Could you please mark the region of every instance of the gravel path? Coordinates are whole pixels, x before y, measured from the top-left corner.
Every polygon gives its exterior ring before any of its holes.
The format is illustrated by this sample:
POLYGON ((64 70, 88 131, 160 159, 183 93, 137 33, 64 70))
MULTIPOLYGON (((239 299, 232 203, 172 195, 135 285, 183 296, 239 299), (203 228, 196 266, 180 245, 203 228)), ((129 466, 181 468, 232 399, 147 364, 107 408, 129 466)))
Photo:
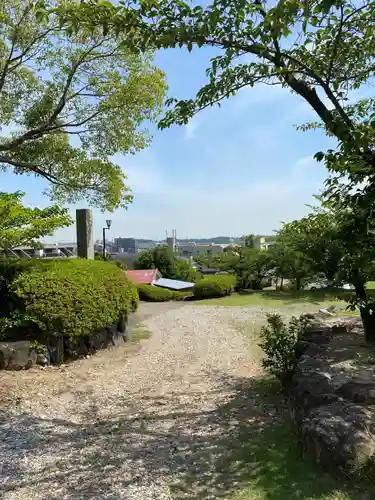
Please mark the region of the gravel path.
MULTIPOLYGON (((240 329, 258 328, 260 318, 265 318, 261 309, 208 307, 188 305, 147 319, 143 324, 152 331, 152 336, 133 357, 127 358, 121 348, 103 352, 90 358, 63 367, 5 374, 15 382, 12 401, 0 415, 0 498, 6 500, 132 499, 143 500, 229 498, 228 494, 240 486, 234 477, 229 474, 226 465, 231 459, 228 454, 236 445, 242 423, 250 420, 249 407, 254 414, 251 383, 260 371, 255 350, 248 349, 249 340, 240 329)), ((256 411, 263 415, 273 413, 257 406, 256 411)))

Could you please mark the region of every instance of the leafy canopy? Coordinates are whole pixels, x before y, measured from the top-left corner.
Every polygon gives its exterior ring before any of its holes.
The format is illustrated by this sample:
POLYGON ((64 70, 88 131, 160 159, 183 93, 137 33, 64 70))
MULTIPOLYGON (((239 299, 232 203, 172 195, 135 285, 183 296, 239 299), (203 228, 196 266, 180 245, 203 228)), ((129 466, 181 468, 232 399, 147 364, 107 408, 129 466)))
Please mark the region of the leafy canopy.
POLYGON ((170 250, 168 246, 161 246, 142 250, 137 256, 134 266, 135 269, 158 269, 164 278, 189 281, 194 282, 196 278, 196 273, 194 269, 190 267, 190 265, 188 261, 180 259, 170 250))
POLYGON ((150 135, 142 123, 154 120, 160 112, 166 88, 163 72, 153 66, 151 53, 131 50, 126 42, 126 33, 116 35, 112 32, 105 32, 101 27, 87 28, 83 25, 78 32, 62 22, 61 15, 78 5, 74 0, 35 2, 28 0, 1 0, 0 8, 0 169, 12 168, 16 174, 37 175, 50 181, 52 197, 61 202, 75 202, 82 197, 102 209, 112 210, 120 206, 126 206, 131 200, 130 190, 125 184, 126 177, 120 167, 110 158, 117 153, 132 154, 149 145, 150 135), (59 14, 51 11, 57 4, 59 14))
POLYGON ((25 194, 21 192, 11 193, 0 193, 0 254, 3 254, 12 249, 18 246, 23 246, 36 247, 40 245, 38 240, 42 237, 52 235, 55 230, 61 227, 65 227, 70 226, 73 222, 66 210, 56 205, 42 209, 38 208, 29 208, 22 205, 22 199, 25 194))
POLYGON ((339 151, 329 151, 327 155, 320 153, 317 158, 325 159, 329 168, 347 171, 354 168, 363 175, 372 175, 371 169, 374 165, 374 131, 367 126, 374 121, 374 103, 373 99, 360 101, 357 106, 348 106, 348 93, 366 83, 375 73, 375 43, 374 24, 375 2, 371 0, 352 1, 348 0, 316 0, 305 2, 298 0, 279 0, 275 2, 239 0, 215 0, 208 4, 168 0, 134 0, 124 3, 114 3, 92 0, 77 5, 64 19, 71 26, 99 25, 128 35, 127 43, 134 47, 186 47, 190 51, 197 47, 210 46, 218 49, 218 55, 211 59, 207 72, 208 83, 200 89, 195 98, 184 100, 170 99, 168 104, 173 105, 159 125, 164 128, 174 123, 184 124, 197 112, 235 94, 242 88, 259 84, 280 85, 304 99, 314 111, 326 130, 339 140, 339 151))

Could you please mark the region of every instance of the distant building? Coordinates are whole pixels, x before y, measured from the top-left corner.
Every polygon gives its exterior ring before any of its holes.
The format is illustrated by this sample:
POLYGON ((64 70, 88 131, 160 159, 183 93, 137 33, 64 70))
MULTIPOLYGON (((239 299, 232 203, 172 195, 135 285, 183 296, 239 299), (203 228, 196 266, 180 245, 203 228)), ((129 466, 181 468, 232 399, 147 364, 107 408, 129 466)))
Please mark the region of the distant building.
POLYGON ((217 244, 213 243, 205 244, 193 242, 186 243, 176 243, 176 250, 181 256, 186 258, 193 257, 200 254, 210 254, 213 256, 217 255, 223 252, 225 248, 230 245, 224 244, 217 244))
POLYGON ((123 252, 132 254, 136 254, 138 251, 138 241, 134 238, 123 238, 119 237, 121 238, 115 238, 114 243, 115 249, 116 247, 117 252, 123 252))
POLYGON ((262 250, 267 250, 269 246, 271 246, 276 242, 274 241, 267 241, 265 237, 259 236, 258 236, 254 238, 254 248, 262 250))

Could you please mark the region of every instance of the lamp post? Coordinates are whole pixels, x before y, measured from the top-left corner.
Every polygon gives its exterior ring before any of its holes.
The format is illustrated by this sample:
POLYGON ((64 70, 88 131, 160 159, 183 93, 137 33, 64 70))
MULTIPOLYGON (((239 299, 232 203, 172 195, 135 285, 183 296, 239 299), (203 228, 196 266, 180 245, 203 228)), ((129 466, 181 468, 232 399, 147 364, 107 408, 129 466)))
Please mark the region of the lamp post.
POLYGON ((105 241, 106 235, 105 237, 106 230, 109 230, 111 226, 112 221, 110 220, 106 220, 106 223, 107 227, 103 227, 103 257, 105 261, 106 259, 106 239, 105 241))

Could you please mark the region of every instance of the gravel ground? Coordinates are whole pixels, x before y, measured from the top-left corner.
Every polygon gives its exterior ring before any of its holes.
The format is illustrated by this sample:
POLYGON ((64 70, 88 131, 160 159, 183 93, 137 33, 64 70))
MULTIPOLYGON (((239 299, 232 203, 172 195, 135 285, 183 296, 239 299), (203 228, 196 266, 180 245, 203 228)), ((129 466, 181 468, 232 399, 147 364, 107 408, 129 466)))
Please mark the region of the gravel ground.
POLYGON ((227 493, 239 487, 235 477, 228 476, 226 463, 232 459, 227 455, 236 445, 241 425, 250 419, 249 407, 253 418, 272 414, 272 409, 262 408, 252 402, 251 383, 260 372, 257 356, 249 346, 249 339, 243 333, 258 327, 264 316, 262 309, 211 307, 187 305, 145 320, 143 324, 152 332, 152 336, 133 357, 126 357, 122 348, 102 352, 95 356, 59 368, 33 369, 27 372, 9 373, 0 376, 0 384, 13 382, 12 398, 4 405, 0 418, 0 498, 5 500, 132 499, 143 500, 228 498, 227 493))

